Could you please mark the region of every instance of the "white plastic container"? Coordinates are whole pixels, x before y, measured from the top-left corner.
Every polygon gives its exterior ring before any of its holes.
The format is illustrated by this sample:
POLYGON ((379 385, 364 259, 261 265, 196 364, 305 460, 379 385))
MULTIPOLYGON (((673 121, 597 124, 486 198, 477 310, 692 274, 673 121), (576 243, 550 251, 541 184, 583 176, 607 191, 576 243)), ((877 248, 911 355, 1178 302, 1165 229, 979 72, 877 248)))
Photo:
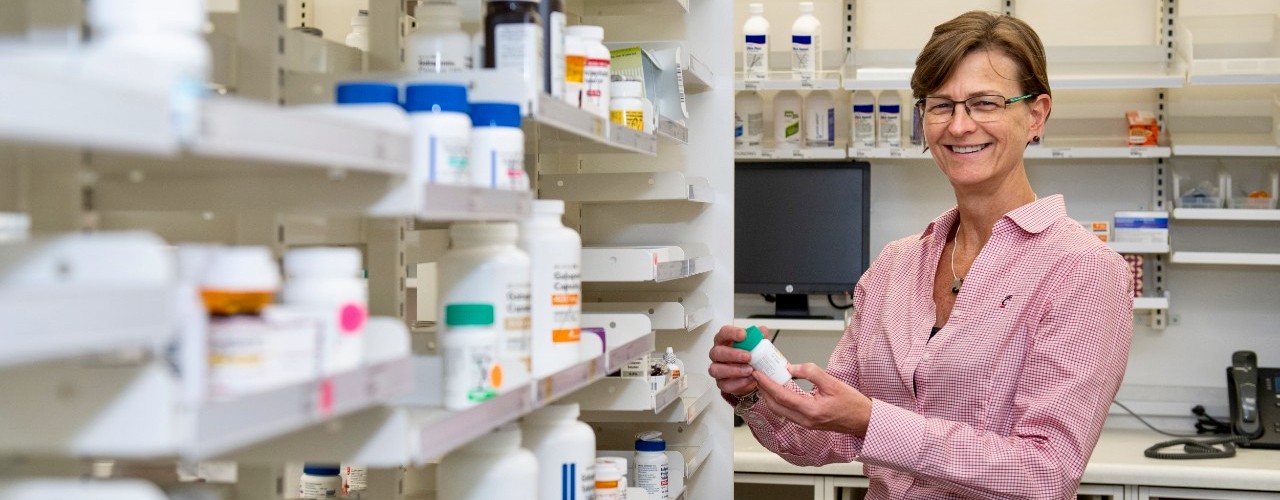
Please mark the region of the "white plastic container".
POLYGON ((653 500, 669 500, 669 459, 665 453, 666 444, 661 436, 661 432, 653 431, 639 433, 635 442, 635 474, 636 486, 644 489, 653 500))
POLYGON ((208 396, 211 401, 223 400, 247 394, 252 394, 313 379, 317 373, 317 341, 318 321, 304 314, 292 314, 272 308, 265 311, 262 316, 243 315, 209 318, 206 332, 208 396))
POLYGON ((83 69, 86 76, 105 83, 168 95, 173 126, 178 139, 185 141, 195 140, 199 132, 200 102, 212 63, 212 55, 202 34, 207 18, 203 0, 95 0, 85 5, 85 17, 94 35, 86 51, 83 69))
POLYGON ((518 246, 530 256, 532 264, 531 285, 531 360, 533 376, 539 378, 561 371, 579 361, 580 356, 582 284, 581 279, 581 239, 577 231, 564 226, 561 221, 565 208, 562 200, 533 200, 531 217, 521 222, 518 246))
POLYGON ((758 92, 749 91, 739 93, 735 99, 735 147, 756 148, 761 147, 764 134, 763 99, 758 92))
POLYGON ((201 297, 208 312, 213 315, 259 314, 274 298, 281 285, 280 273, 270 249, 262 246, 217 247, 210 256, 200 280, 201 297))
POLYGON ((406 43, 405 63, 405 71, 409 73, 442 73, 468 70, 474 67, 471 39, 461 28, 461 15, 457 4, 448 0, 433 0, 429 2, 419 1, 415 10, 417 22, 417 26, 406 43))
POLYGON ((595 493, 594 500, 622 500, 624 488, 622 485, 623 476, 614 463, 609 461, 597 460, 595 464, 595 479, 594 483, 595 493))
POLYGON ((805 135, 805 144, 809 147, 834 147, 836 132, 836 110, 834 98, 829 91, 819 90, 810 93, 805 100, 805 123, 804 127, 805 135))
POLYGON ((523 446, 537 457, 540 471, 537 486, 537 499, 590 498, 595 488, 595 456, 596 442, 594 430, 588 425, 578 420, 580 409, 577 403, 551 404, 529 414, 522 421, 523 446))
POLYGON ((409 114, 412 136, 412 168, 409 174, 410 184, 416 186, 432 184, 470 185, 471 177, 468 168, 470 155, 471 125, 466 88, 460 85, 446 84, 411 84, 406 88, 405 107, 409 114))
POLYGON ((340 467, 336 464, 305 464, 303 473, 299 483, 299 494, 301 499, 316 499, 339 498, 342 491, 342 479, 340 475, 340 467))
POLYGON ((902 100, 898 92, 889 90, 882 93, 879 98, 877 106, 878 128, 879 134, 878 138, 880 146, 894 148, 902 146, 901 115, 902 100))
POLYGON ((287 277, 282 292, 284 303, 295 309, 307 311, 320 323, 321 327, 318 343, 321 372, 327 375, 356 369, 362 364, 364 353, 363 330, 368 318, 367 286, 362 278, 363 267, 359 250, 352 248, 328 247, 310 247, 290 250, 284 255, 284 266, 287 277))
POLYGON ((611 100, 610 105, 610 121, 641 132, 645 131, 645 118, 643 96, 643 83, 636 81, 615 81, 610 83, 611 100))
POLYGON ((815 78, 822 69, 821 23, 813 14, 814 6, 812 1, 801 1, 799 5, 800 16, 795 20, 792 26, 792 73, 794 79, 811 80, 815 78))
POLYGON ((521 75, 526 91, 525 100, 532 103, 543 92, 544 82, 544 25, 540 23, 537 15, 539 0, 487 0, 484 23, 486 35, 486 56, 485 67, 514 71, 521 75))
POLYGON ((852 98, 851 135, 852 145, 856 147, 875 148, 877 139, 876 128, 876 116, 875 112, 876 98, 870 91, 855 91, 852 98))
POLYGON ((342 464, 342 474, 344 482, 344 495, 348 498, 358 499, 363 497, 364 492, 368 489, 368 467, 356 466, 348 464, 342 464))
POLYGON ((565 35, 564 40, 565 63, 564 100, 575 107, 581 107, 582 101, 584 71, 587 58, 587 48, 581 37, 574 35, 565 35))
MULTIPOLYGON (((618 488, 621 499, 626 500, 628 495, 629 482, 628 477, 629 472, 628 459, 624 457, 610 456, 603 456, 596 459, 597 464, 602 462, 612 464, 619 473, 621 478, 618 481, 618 488)), ((599 475, 599 470, 597 467, 597 475, 599 475)))
MULTIPOLYGON (((529 373, 530 337, 531 262, 528 254, 517 248, 518 230, 516 223, 459 223, 451 226, 449 230, 452 246, 441 258, 439 264, 439 300, 442 305, 465 303, 491 304, 495 307, 496 354, 504 372, 518 380, 521 371, 525 374, 529 373)), ((497 389, 502 390, 507 388, 498 384, 497 389)))
POLYGON ((732 344, 736 348, 745 350, 751 353, 750 367, 764 373, 777 383, 783 384, 792 379, 788 369, 788 363, 786 359, 770 340, 763 337, 762 333, 756 326, 751 326, 746 329, 746 338, 742 341, 732 344))
POLYGON ((750 16, 744 24, 743 28, 744 36, 743 59, 744 81, 756 81, 768 79, 769 63, 769 49, 768 36, 770 27, 769 23, 764 17, 764 3, 750 3, 749 8, 750 16))
POLYGON ((501 367, 495 363, 496 355, 497 335, 494 328, 494 308, 492 304, 454 303, 444 306, 444 328, 440 329, 439 342, 443 360, 443 402, 446 409, 461 410, 475 406, 496 396, 495 378, 501 377, 501 367))
POLYGON ((521 117, 519 103, 503 103, 477 102, 470 105, 470 113, 473 126, 469 166, 473 185, 494 189, 525 191, 530 190, 530 182, 524 166, 524 134, 521 128, 521 117))
POLYGON ((357 15, 352 17, 350 22, 352 31, 347 35, 344 41, 345 45, 359 50, 363 52, 368 52, 369 39, 368 35, 369 29, 369 19, 367 10, 362 9, 358 11, 357 15))
POLYGON ((778 149, 797 149, 802 147, 803 136, 802 131, 802 98, 796 91, 780 91, 774 98, 773 104, 774 120, 774 147, 778 149))
POLYGON ((667 347, 663 357, 663 361, 666 365, 672 379, 679 383, 679 389, 682 393, 687 387, 688 378, 683 361, 676 356, 672 347, 667 347))
POLYGON ((611 63, 611 54, 609 49, 603 45, 604 29, 599 26, 578 25, 565 28, 565 34, 579 37, 586 46, 586 57, 583 76, 583 90, 581 108, 604 118, 609 118, 611 97, 610 91, 611 63))
POLYGON ((491 433, 479 438, 447 455, 442 459, 437 469, 438 486, 437 497, 441 500, 477 500, 530 499, 530 488, 538 482, 539 463, 533 453, 520 447, 521 431, 515 424, 507 424, 491 433))

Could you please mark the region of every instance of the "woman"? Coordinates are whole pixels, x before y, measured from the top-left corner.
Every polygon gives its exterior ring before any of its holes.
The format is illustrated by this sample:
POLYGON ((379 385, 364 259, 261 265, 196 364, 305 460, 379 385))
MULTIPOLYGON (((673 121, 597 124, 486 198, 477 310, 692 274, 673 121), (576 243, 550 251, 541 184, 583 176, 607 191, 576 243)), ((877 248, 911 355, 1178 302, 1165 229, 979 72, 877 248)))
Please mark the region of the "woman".
POLYGON ((746 365, 750 354, 729 345, 746 337, 742 329, 726 326, 717 333, 709 370, 722 392, 762 444, 790 462, 806 466, 859 460, 871 482, 869 498, 1073 498, 1125 369, 1132 330, 1132 283, 1124 260, 1067 216, 1061 195, 1037 197, 1026 176, 1022 152, 1041 135, 1052 104, 1042 43, 1030 27, 1013 17, 971 11, 937 27, 918 58, 911 86, 923 114, 924 132, 934 159, 953 187, 958 206, 935 219, 921 233, 890 243, 859 282, 854 294, 855 314, 824 370, 812 364, 790 366, 792 376, 815 384, 809 393, 792 384, 780 385, 746 365))

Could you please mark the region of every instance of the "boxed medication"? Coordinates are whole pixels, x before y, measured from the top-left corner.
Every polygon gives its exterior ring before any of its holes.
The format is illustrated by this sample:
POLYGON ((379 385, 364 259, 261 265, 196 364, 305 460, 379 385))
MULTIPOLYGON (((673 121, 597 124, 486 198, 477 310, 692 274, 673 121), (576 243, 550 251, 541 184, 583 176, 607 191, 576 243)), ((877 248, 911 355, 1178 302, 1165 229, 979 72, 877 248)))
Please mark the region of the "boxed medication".
POLYGON ((1101 241, 1106 242, 1110 241, 1110 230, 1111 224, 1107 221, 1079 221, 1082 226, 1100 239, 1101 241))
POLYGON ((1158 141, 1159 131, 1159 126, 1158 122, 1153 114, 1149 112, 1137 111, 1127 111, 1126 116, 1128 131, 1128 146, 1156 146, 1158 141))
POLYGON ((1114 231, 1114 241, 1120 243, 1145 243, 1168 244, 1168 212, 1127 211, 1115 212, 1114 231))

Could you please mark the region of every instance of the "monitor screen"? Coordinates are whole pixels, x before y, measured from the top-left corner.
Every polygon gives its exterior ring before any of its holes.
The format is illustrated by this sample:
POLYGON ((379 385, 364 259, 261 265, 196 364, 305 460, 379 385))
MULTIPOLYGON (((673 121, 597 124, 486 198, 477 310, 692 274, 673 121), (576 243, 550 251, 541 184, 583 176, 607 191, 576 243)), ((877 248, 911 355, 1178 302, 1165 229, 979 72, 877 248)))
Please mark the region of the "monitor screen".
POLYGON ((735 292, 740 293, 785 294, 833 294, 851 292, 869 264, 869 163, 842 162, 740 163, 736 165, 735 218, 735 292))

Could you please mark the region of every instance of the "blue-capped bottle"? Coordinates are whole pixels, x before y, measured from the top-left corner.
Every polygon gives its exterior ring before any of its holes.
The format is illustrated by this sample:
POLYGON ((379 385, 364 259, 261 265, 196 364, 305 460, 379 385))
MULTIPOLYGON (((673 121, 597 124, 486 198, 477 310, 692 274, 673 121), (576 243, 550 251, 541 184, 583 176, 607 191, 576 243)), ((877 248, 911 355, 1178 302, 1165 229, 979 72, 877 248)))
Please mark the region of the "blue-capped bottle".
POLYGON ((764 9, 763 3, 750 3, 749 10, 751 15, 744 24, 743 30, 745 38, 745 45, 743 51, 743 59, 744 81, 753 81, 766 80, 769 67, 769 46, 768 42, 769 22, 763 17, 764 9))
POLYGON ((821 24, 813 14, 814 8, 813 1, 799 2, 800 15, 792 25, 792 68, 793 78, 808 81, 816 78, 822 67, 821 46, 821 24))

